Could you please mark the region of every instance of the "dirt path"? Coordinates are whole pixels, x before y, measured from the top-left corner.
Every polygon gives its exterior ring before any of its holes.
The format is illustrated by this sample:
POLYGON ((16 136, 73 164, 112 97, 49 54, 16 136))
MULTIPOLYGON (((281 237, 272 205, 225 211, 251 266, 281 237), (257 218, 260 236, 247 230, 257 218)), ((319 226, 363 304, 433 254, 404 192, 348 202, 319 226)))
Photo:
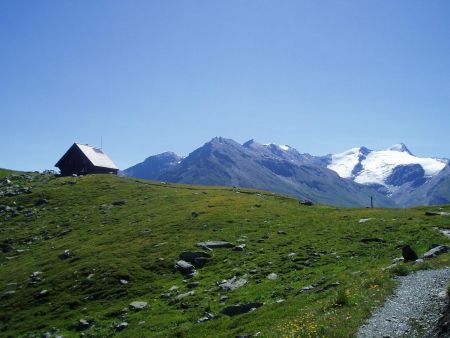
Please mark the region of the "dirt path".
POLYGON ((382 307, 376 310, 366 324, 360 328, 357 334, 357 338, 376 337, 433 337, 433 332, 440 317, 447 303, 446 294, 447 287, 450 281, 450 268, 445 269, 418 271, 410 275, 403 277, 398 277, 400 282, 394 293, 385 303, 382 307))

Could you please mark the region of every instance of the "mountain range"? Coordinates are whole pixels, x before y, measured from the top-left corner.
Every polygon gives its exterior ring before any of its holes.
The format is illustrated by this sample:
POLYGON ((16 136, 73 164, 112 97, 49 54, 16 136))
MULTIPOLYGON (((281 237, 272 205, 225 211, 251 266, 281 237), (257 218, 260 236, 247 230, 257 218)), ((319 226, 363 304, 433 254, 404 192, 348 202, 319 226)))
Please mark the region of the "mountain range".
POLYGON ((296 197, 313 202, 340 206, 361 207, 369 206, 371 196, 376 207, 407 207, 417 205, 429 205, 450 203, 450 167, 448 159, 436 158, 423 158, 414 156, 404 144, 400 143, 385 150, 375 151, 364 147, 354 148, 341 153, 322 156, 315 156, 305 153, 301 153, 288 145, 261 144, 251 140, 241 144, 231 139, 216 137, 185 157, 169 152, 149 157, 142 162, 122 171, 123 176, 178 183, 230 186, 263 189, 296 197))

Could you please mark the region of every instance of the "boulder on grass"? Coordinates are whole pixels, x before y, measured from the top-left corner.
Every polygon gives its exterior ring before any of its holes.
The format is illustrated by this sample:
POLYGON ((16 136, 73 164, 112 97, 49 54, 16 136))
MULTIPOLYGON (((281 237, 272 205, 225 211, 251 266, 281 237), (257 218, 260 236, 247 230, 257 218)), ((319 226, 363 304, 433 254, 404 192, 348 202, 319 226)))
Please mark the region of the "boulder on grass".
POLYGON ((228 316, 233 316, 249 312, 258 308, 262 306, 263 304, 264 303, 255 302, 251 302, 253 303, 241 304, 235 304, 227 307, 222 310, 222 314, 224 314, 228 316))
POLYGON ((444 245, 439 245, 424 253, 423 258, 430 259, 428 258, 433 258, 438 256, 449 251, 449 247, 448 247, 444 245))

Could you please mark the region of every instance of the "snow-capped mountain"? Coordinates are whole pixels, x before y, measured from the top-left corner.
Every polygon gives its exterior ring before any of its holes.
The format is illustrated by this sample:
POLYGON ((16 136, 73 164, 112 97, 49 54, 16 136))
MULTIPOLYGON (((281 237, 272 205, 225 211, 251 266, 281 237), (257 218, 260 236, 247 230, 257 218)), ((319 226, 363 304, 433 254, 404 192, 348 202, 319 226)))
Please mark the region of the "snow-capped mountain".
POLYGON ((143 162, 125 170, 121 173, 127 176, 180 183, 246 187, 268 190, 310 200, 319 203, 347 206, 367 206, 371 196, 375 199, 375 206, 410 206, 422 204, 439 204, 450 203, 450 165, 448 159, 432 158, 424 158, 413 155, 404 144, 398 144, 384 150, 374 151, 364 147, 354 148, 339 154, 323 156, 315 156, 305 153, 301 153, 291 146, 271 143, 262 144, 251 140, 241 144, 230 139, 216 137, 183 158, 173 153, 165 153, 149 157, 143 162))
POLYGON ((376 186, 380 187, 379 191, 383 191, 383 187, 386 194, 394 196, 400 191, 406 193, 404 188, 408 186, 408 190, 421 186, 440 173, 445 167, 449 160, 440 158, 420 157, 413 155, 405 144, 401 143, 384 150, 374 151, 365 147, 353 148, 345 152, 329 156, 328 159, 327 167, 336 172, 342 177, 351 179, 360 184, 376 186))
POLYGON ((143 162, 123 171, 123 175, 158 180, 168 182, 209 185, 232 186, 268 190, 309 200, 318 203, 361 207, 370 205, 370 196, 376 196, 377 206, 394 206, 393 202, 370 187, 364 186, 347 179, 342 178, 335 172, 323 165, 322 160, 308 154, 301 154, 295 149, 287 145, 261 144, 251 140, 241 144, 230 139, 217 137, 190 153, 187 157, 182 159, 171 153, 149 157, 143 162))

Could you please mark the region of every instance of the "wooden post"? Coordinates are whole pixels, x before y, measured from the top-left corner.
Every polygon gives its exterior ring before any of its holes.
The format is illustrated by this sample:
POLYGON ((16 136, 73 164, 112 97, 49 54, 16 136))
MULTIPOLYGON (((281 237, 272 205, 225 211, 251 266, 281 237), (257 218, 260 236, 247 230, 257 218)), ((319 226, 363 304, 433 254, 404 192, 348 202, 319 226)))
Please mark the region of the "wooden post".
POLYGON ((370 197, 371 203, 371 208, 373 208, 373 196, 370 197))

